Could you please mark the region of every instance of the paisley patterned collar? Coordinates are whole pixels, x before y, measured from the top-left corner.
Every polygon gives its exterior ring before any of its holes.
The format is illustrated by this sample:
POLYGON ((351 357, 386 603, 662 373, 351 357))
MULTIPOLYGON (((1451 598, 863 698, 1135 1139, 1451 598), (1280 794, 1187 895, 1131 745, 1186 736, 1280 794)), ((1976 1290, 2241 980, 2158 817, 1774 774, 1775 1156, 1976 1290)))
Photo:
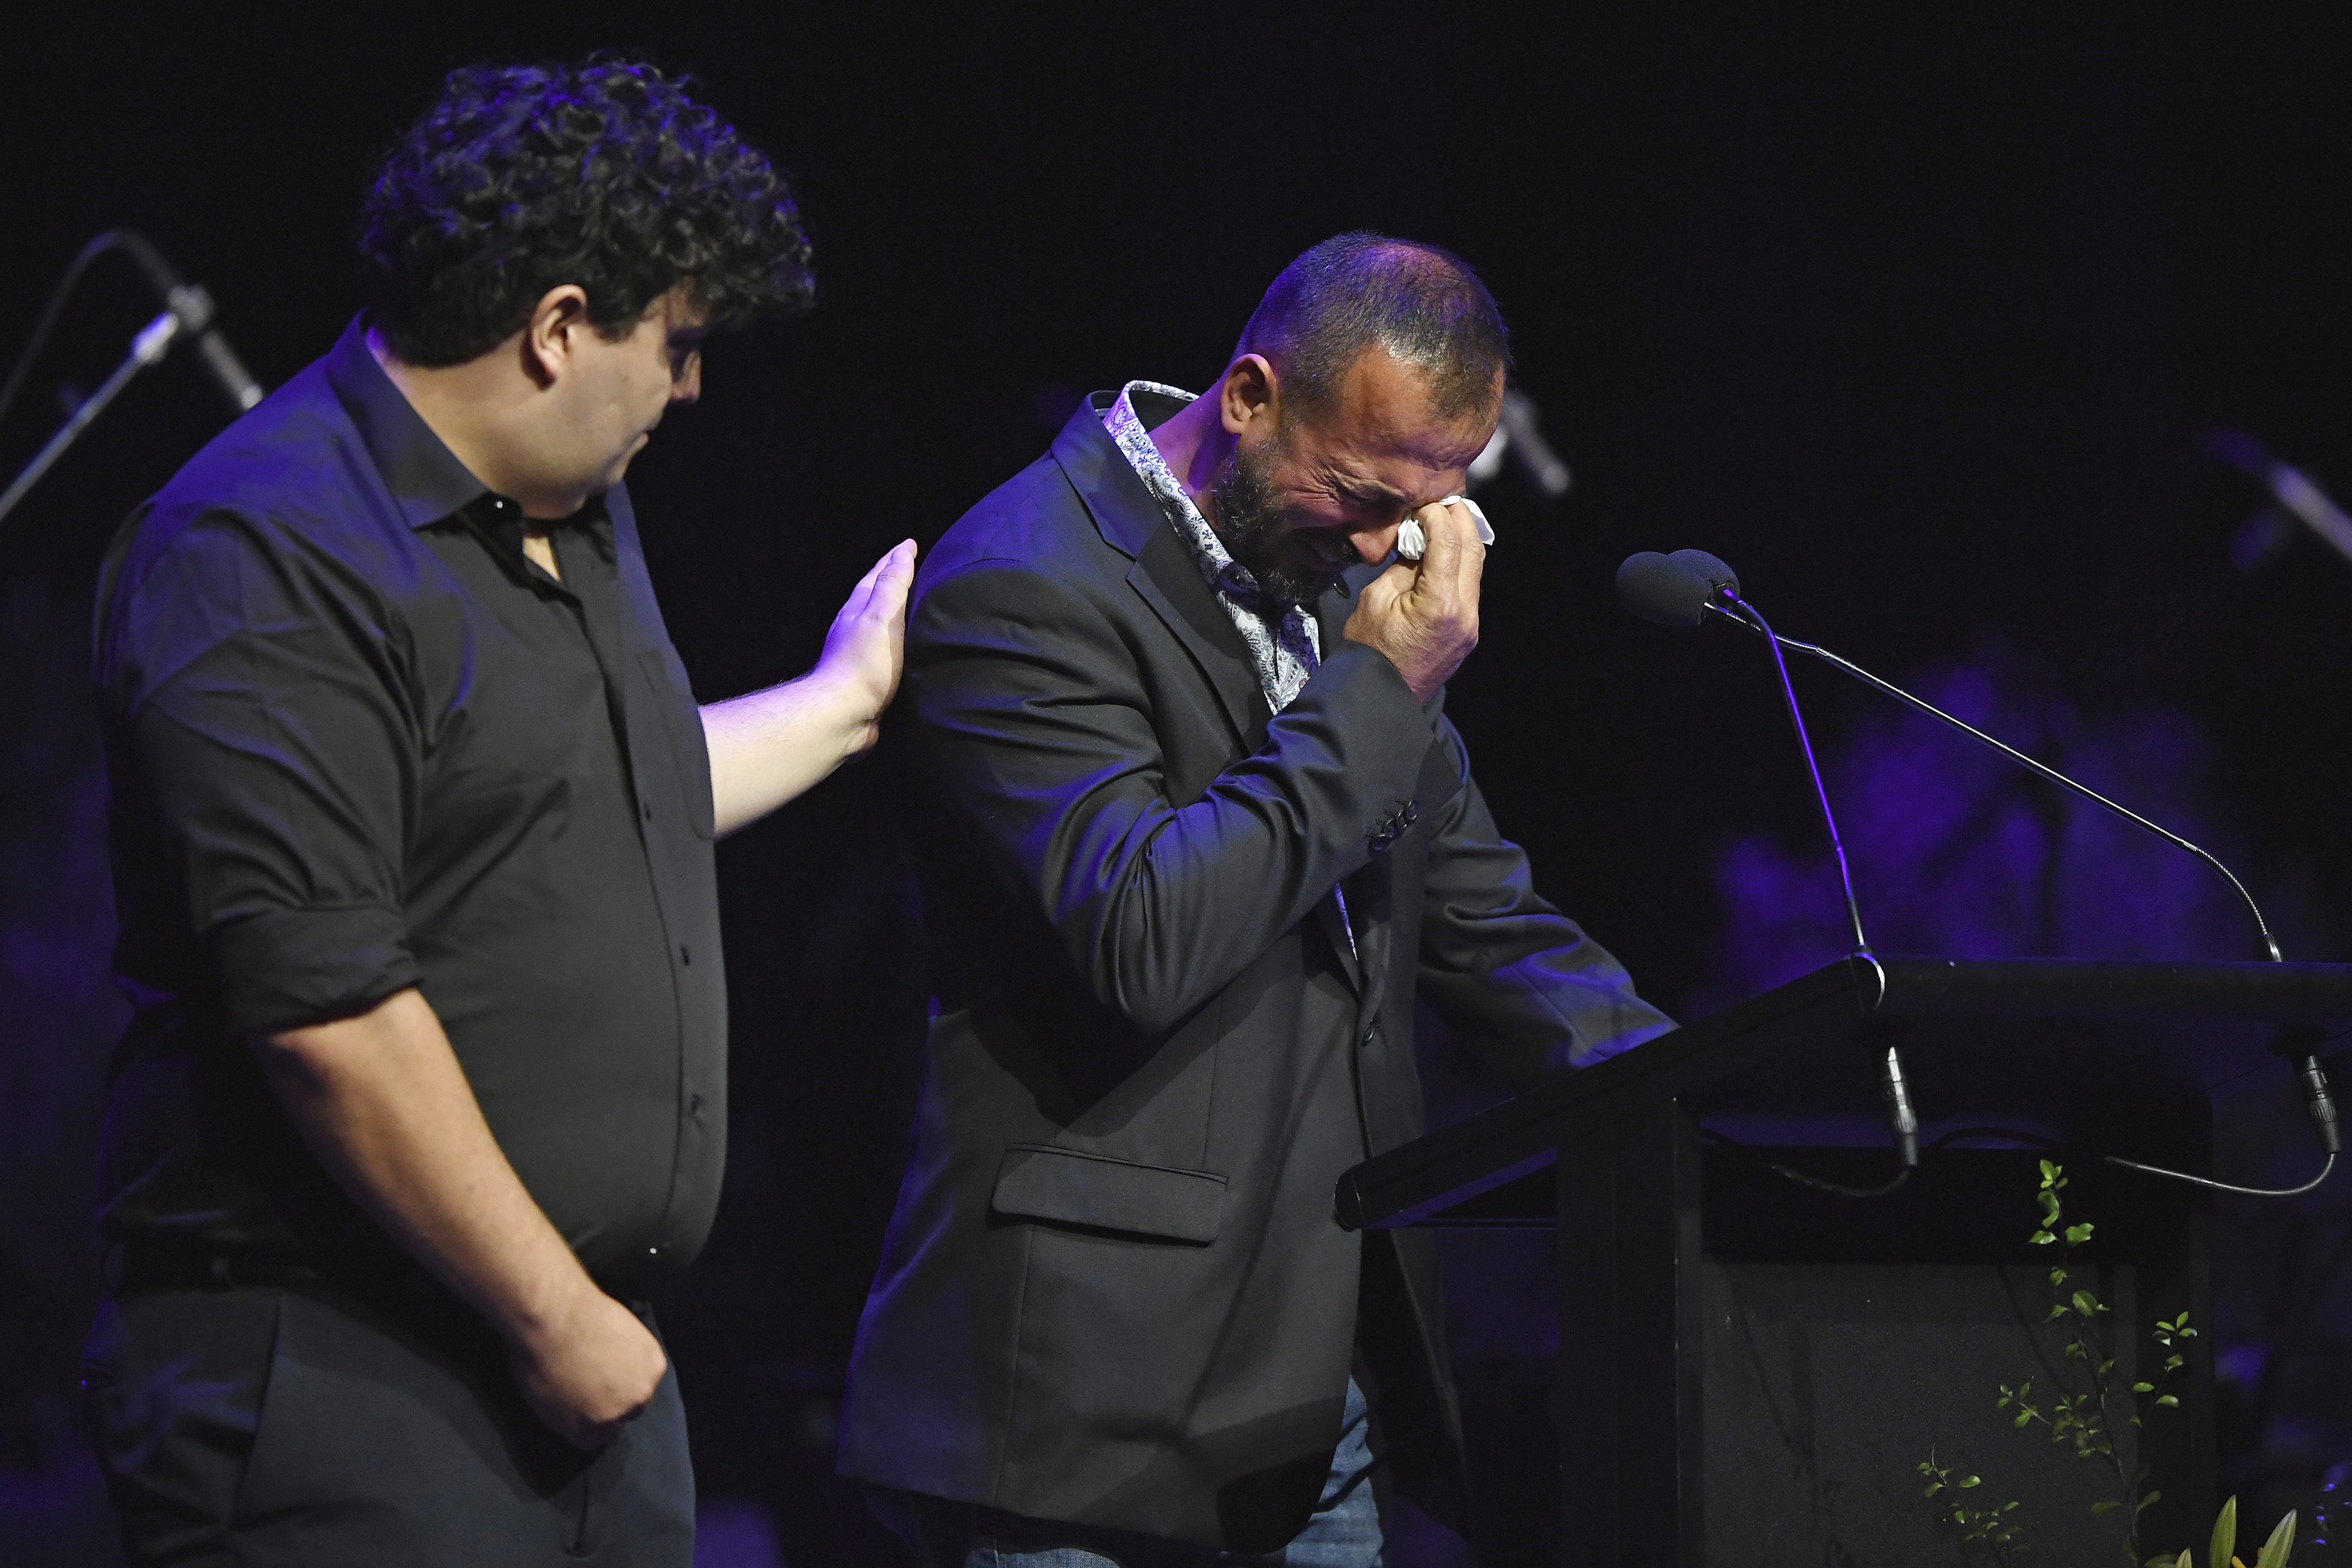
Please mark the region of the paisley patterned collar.
POLYGON ((1320 662, 1319 629, 1316 619, 1302 607, 1271 600, 1244 566, 1234 561, 1187 491, 1153 444, 1131 402, 1138 392, 1190 402, 1197 395, 1160 383, 1136 380, 1128 383, 1103 416, 1108 434, 1161 507, 1240 635, 1271 710, 1278 713, 1292 701, 1320 662))

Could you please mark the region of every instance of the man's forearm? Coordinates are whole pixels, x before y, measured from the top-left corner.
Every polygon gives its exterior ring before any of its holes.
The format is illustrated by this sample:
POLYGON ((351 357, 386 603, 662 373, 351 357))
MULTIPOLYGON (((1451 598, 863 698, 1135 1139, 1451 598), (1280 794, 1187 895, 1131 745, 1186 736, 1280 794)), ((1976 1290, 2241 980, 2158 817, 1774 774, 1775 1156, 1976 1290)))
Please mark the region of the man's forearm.
POLYGON ((878 738, 880 719, 899 683, 908 592, 912 581, 916 547, 908 539, 885 554, 856 585, 829 630, 817 667, 798 680, 700 708, 712 779, 715 829, 723 837, 784 804, 820 782, 847 759, 870 748, 878 738))
POLYGON ((722 836, 748 824, 808 790, 869 743, 874 707, 870 699, 819 671, 790 683, 701 707, 700 714, 710 761, 716 831, 722 836))
POLYGON ((518 1344, 551 1331, 593 1285, 569 1248, 526 1190, 493 1137, 436 1016, 418 990, 398 992, 361 1015, 255 1040, 254 1048, 267 1080, 315 1154, 349 1193, 402 1247, 518 1344))

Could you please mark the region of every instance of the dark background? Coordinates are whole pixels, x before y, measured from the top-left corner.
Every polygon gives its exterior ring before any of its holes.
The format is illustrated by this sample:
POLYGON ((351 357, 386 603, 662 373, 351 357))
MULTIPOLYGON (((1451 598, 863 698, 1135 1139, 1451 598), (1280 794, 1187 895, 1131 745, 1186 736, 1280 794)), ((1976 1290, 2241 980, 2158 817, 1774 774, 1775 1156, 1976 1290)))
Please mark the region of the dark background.
MULTIPOLYGON (((2202 432, 2232 426, 2352 493, 2347 47, 2290 13, 2052 7, 1811 22, 1386 4, 1330 10, 1033 6, 1003 16, 877 5, 662 14, 640 7, 56 8, 18 38, 0 110, 0 356, 14 356, 57 273, 93 232, 133 225, 214 291, 229 337, 267 384, 320 354, 353 310, 351 219, 376 154, 457 62, 621 49, 696 75, 703 95, 794 174, 818 250, 822 300, 806 321, 712 349, 703 406, 674 415, 630 476, 669 624, 706 698, 796 674, 856 574, 902 535, 924 541, 1042 449, 1084 392, 1138 376, 1202 386, 1274 272, 1315 239, 1363 225, 1446 244, 1482 269, 1516 329, 1519 378, 1578 479, 1557 507, 1508 478, 1483 497, 1502 534, 1486 577, 1485 641, 1452 699, 1497 816, 1534 853, 1539 883, 1685 1017, 1827 959, 1839 941, 1801 775, 1754 649, 1631 624, 1612 602, 1609 574, 1628 549, 1700 545, 1729 559, 1781 629, 1971 702, 2011 739, 2069 759, 2232 860, 2296 958, 2352 960, 2352 823, 2341 771, 2352 567, 2303 536, 2246 570, 2228 545, 2261 497, 2204 455, 2202 432)), ((925 987, 884 779, 850 771, 720 850, 734 1017, 734 1149, 718 1234, 666 1316, 693 1415, 711 1563, 882 1563, 889 1551, 829 1476, 833 1400, 899 1166, 925 987)), ((80 674, 92 566, 118 518, 225 422, 226 404, 178 358, 139 382, 0 531, 0 1532, 59 1563, 102 1551, 69 1397, 92 1290, 87 1210, 110 999, 100 777, 80 674)), ((1857 881, 1886 947, 2251 956, 2236 918, 2193 871, 2084 872, 2064 811, 2025 810, 1851 692, 1800 674, 1833 786, 1862 800, 1857 881), (1962 791, 1927 841, 1909 807, 1923 779, 1962 791)), ((2225 1217, 2222 1341, 2229 1476, 2264 1521, 2352 1472, 2347 1186, 2296 1205, 2225 1217)), ((1480 1236, 1453 1242, 1457 1341, 1497 1561, 1524 1561, 1543 1538, 1547 1289, 1539 1242, 1480 1236)), ((14 473, 60 417, 59 385, 94 386, 155 306, 111 261, 95 273, 0 433, 0 468, 14 473)), ((2294 1117, 2265 1100, 2223 1113, 2225 1175, 2294 1179, 2308 1164, 2294 1117)), ((1428 1043, 1435 1103, 1458 1113, 1496 1093, 1442 1037, 1428 1043)))

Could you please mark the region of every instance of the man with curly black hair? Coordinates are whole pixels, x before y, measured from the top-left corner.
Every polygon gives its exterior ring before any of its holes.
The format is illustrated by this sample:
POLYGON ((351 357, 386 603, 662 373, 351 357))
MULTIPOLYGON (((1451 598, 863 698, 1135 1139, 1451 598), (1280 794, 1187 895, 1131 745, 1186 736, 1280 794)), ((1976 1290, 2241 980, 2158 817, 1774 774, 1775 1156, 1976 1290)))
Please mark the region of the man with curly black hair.
POLYGON ((705 334, 807 305, 810 251, 788 189, 768 162, 656 69, 604 57, 570 68, 462 70, 390 154, 365 205, 366 309, 331 350, 205 450, 123 527, 101 576, 94 663, 109 760, 123 984, 138 1006, 112 1069, 100 1207, 108 1296, 91 1336, 85 1383, 129 1556, 142 1563, 688 1563, 694 1500, 678 1395, 643 1297, 695 1254, 711 1224, 724 1158, 725 1016, 711 841, 793 798, 871 744, 898 681, 912 541, 890 550, 855 589, 808 676, 698 710, 654 598, 623 476, 670 405, 697 398, 705 334))

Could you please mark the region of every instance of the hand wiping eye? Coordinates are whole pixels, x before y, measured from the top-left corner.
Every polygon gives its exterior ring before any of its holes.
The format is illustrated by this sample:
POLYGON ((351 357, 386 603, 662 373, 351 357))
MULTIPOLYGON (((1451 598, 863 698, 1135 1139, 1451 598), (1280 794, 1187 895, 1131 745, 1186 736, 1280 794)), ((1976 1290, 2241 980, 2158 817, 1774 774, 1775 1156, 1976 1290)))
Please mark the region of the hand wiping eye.
MULTIPOLYGON (((1423 558, 1426 546, 1425 535, 1417 516, 1409 513, 1401 524, 1394 547, 1400 559, 1406 561, 1417 561, 1423 558)), ((1490 546, 1496 541, 1496 535, 1478 504, 1465 496, 1447 497, 1437 505, 1461 504, 1469 510, 1476 525, 1481 544, 1490 546)))

